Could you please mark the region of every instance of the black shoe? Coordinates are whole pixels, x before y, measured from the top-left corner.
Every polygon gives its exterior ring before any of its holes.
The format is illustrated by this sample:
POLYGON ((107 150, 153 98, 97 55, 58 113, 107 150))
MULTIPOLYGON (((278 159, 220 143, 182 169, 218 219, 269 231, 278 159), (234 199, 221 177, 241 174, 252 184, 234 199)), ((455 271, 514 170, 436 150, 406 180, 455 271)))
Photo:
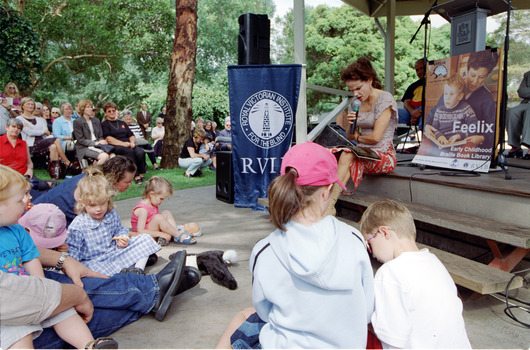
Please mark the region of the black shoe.
POLYGON ((121 273, 132 273, 141 275, 145 275, 145 272, 141 269, 137 267, 131 267, 127 268, 123 268, 120 272, 121 273))
POLYGON ((162 247, 164 246, 168 246, 169 244, 169 242, 164 238, 160 237, 158 238, 157 239, 157 244, 162 247))
POLYGON ((180 285, 176 293, 176 295, 180 294, 194 287, 199 283, 201 279, 201 275, 200 271, 196 268, 192 266, 185 266, 184 272, 184 276, 180 285))
POLYGON ((196 177, 202 177, 203 175, 202 171, 199 169, 198 169, 193 176, 196 177))
POLYGON ((506 154, 506 158, 523 158, 523 150, 521 149, 519 149, 513 152, 509 152, 506 154))
POLYGON ((150 266, 155 265, 158 260, 158 256, 154 253, 149 256, 147 261, 146 266, 150 266))
POLYGON ((160 272, 155 275, 159 286, 159 295, 155 306, 152 311, 155 313, 155 318, 159 321, 163 320, 170 306, 172 301, 178 290, 184 275, 184 270, 186 259, 186 251, 184 250, 178 252, 173 260, 170 261, 160 272))
POLYGON ((529 150, 523 158, 525 160, 530 160, 530 152, 529 150))

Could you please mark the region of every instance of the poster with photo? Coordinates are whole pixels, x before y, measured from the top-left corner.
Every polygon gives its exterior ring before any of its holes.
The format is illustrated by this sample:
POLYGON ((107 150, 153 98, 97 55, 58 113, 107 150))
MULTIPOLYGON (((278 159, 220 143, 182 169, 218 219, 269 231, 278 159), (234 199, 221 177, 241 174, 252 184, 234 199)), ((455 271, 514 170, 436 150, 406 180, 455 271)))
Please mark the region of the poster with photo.
POLYGON ((426 71, 425 114, 423 138, 419 149, 413 161, 414 163, 459 170, 488 172, 492 157, 495 140, 495 133, 499 113, 497 103, 501 86, 502 75, 500 74, 501 56, 501 50, 495 49, 488 49, 483 51, 475 52, 429 62, 426 71))

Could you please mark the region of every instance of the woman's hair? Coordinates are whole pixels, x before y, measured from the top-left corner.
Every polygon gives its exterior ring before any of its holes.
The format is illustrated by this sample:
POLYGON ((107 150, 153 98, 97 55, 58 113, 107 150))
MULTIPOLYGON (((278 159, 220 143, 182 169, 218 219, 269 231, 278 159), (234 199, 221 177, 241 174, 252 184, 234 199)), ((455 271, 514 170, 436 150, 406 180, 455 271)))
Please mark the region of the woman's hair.
POLYGON ((173 193, 173 187, 171 183, 166 179, 158 176, 154 176, 149 179, 147 184, 142 195, 143 200, 148 197, 151 191, 157 194, 164 194, 167 196, 171 196, 173 193))
POLYGON ((283 231, 287 229, 283 226, 296 214, 300 211, 308 207, 312 203, 314 193, 323 186, 301 186, 296 183, 298 172, 293 168, 287 168, 285 174, 278 177, 271 182, 268 189, 269 207, 269 212, 274 226, 283 231))
POLYGON ((0 164, 0 202, 7 200, 10 194, 9 188, 17 187, 22 190, 26 190, 30 188, 30 184, 26 178, 18 172, 9 167, 0 164))
POLYGON ((19 104, 20 109, 23 111, 24 111, 23 105, 29 101, 33 101, 35 105, 35 100, 33 98, 29 97, 25 97, 23 98, 22 98, 19 104))
POLYGON ((372 87, 378 89, 382 89, 382 84, 379 78, 378 78, 376 70, 373 67, 370 61, 365 57, 360 57, 353 63, 341 71, 341 78, 343 82, 351 80, 355 80, 366 81, 372 77, 372 87))
POLYGON ((472 52, 469 57, 467 67, 468 71, 471 67, 476 70, 480 68, 487 68, 488 74, 494 69, 497 64, 498 60, 498 54, 496 51, 488 50, 483 50, 485 51, 472 52))
POLYGON ((122 111, 122 117, 124 117, 126 115, 133 115, 131 110, 126 109, 122 111))
POLYGON ((4 89, 4 94, 5 92, 6 97, 11 97, 16 98, 20 97, 19 89, 18 88, 16 84, 12 82, 8 82, 10 83, 7 83, 4 89), (10 93, 10 89, 9 88, 10 86, 14 86, 15 88, 15 93, 13 94, 10 93))
POLYGON ((64 113, 64 109, 67 105, 68 106, 73 109, 72 105, 68 102, 62 102, 60 106, 60 112, 62 116, 64 113))
POLYGON ((214 121, 212 121, 212 127, 216 127, 217 125, 218 124, 214 121))
POLYGON ((55 107, 54 106, 51 110, 51 114, 52 113, 56 112, 62 114, 61 110, 59 108, 55 107))
POLYGON ((113 102, 109 101, 110 102, 106 102, 103 106, 103 111, 105 112, 108 108, 112 108, 117 109, 117 105, 113 102))
POLYGON ((387 226, 396 233, 398 237, 407 237, 415 240, 416 236, 416 229, 413 218, 409 210, 402 204, 393 200, 388 199, 372 203, 364 212, 360 222, 360 231, 365 235, 371 235, 377 231, 380 226, 387 226))
POLYGON ((109 182, 113 184, 120 181, 124 178, 127 173, 135 174, 137 169, 136 165, 132 159, 128 157, 122 155, 118 155, 108 160, 101 165, 101 169, 103 173, 109 182))
POLYGON ((10 126, 14 125, 15 126, 20 130, 24 129, 23 128, 23 124, 22 121, 16 118, 11 118, 6 122, 6 126, 10 126))
POLYGON ((195 129, 193 132, 193 137, 195 137, 203 139, 206 137, 206 132, 204 130, 200 129, 195 129))
POLYGON ((163 124, 164 120, 164 119, 159 117, 156 118, 156 123, 162 122, 163 124))
POLYGON ((107 212, 109 212, 114 208, 114 204, 112 200, 113 196, 117 193, 112 184, 107 179, 99 168, 95 167, 89 167, 85 170, 86 176, 81 179, 78 184, 77 189, 78 196, 76 205, 75 206, 75 211, 79 214, 87 213, 85 207, 89 202, 99 203, 107 201, 108 205, 108 209, 107 212))
POLYGON ((93 108, 93 102, 87 99, 83 99, 78 102, 79 115, 82 116, 84 115, 84 111, 87 106, 92 106, 93 108))
POLYGON ((196 124, 198 121, 204 122, 204 119, 201 117, 199 117, 195 119, 196 124))

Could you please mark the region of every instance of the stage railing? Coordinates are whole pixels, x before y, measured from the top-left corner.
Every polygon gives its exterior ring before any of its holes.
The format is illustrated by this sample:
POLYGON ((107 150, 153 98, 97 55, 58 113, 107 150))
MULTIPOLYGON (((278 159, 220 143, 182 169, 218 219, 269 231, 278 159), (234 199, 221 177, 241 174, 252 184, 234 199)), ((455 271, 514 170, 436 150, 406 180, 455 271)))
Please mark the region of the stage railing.
POLYGON ((338 116, 349 106, 353 99, 353 95, 351 92, 337 89, 310 84, 307 84, 307 88, 316 91, 334 95, 342 96, 346 98, 321 121, 308 135, 307 139, 313 141, 320 133, 332 120, 338 116))

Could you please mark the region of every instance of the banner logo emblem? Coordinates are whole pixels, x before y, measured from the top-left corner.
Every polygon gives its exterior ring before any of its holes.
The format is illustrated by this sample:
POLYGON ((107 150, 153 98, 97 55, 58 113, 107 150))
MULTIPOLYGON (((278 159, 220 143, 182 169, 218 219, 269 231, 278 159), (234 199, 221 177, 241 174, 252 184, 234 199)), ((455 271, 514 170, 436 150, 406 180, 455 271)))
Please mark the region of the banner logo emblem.
POLYGON ((290 131, 293 125, 293 116, 292 109, 287 99, 280 94, 276 92, 268 90, 261 90, 248 98, 244 103, 241 109, 240 116, 240 124, 243 131, 248 140, 257 146, 266 149, 271 148, 281 144, 286 137, 290 135, 290 131))

